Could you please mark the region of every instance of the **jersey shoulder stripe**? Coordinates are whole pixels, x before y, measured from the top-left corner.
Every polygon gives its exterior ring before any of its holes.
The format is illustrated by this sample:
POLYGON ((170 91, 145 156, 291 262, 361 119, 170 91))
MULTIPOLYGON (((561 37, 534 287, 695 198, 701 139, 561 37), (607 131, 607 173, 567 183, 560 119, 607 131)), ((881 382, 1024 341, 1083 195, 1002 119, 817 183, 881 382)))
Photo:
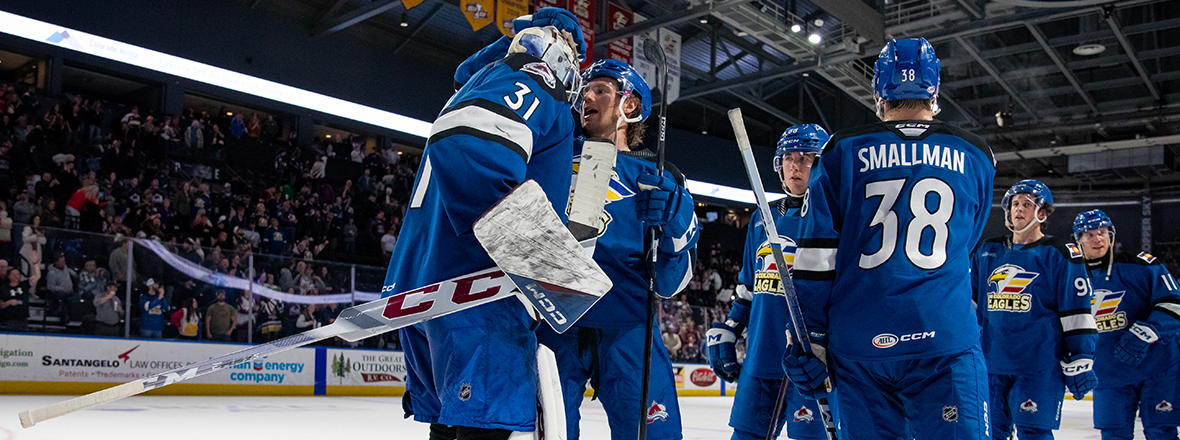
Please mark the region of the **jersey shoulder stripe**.
POLYGON ((478 98, 458 103, 444 110, 432 126, 431 133, 428 139, 428 144, 434 144, 449 136, 458 135, 466 135, 503 145, 518 154, 527 163, 531 157, 533 146, 533 132, 520 116, 507 107, 485 99, 478 98))

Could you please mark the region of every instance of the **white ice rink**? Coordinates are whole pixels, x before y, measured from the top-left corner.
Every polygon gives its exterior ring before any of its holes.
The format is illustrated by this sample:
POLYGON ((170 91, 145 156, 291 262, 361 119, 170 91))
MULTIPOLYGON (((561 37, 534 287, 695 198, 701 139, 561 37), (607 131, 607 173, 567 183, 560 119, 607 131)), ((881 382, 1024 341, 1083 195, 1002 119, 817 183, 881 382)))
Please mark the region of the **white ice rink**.
MULTIPOLYGON (((21 429, 17 415, 21 411, 63 401, 67 396, 0 396, 0 440, 144 440, 281 439, 285 440, 388 439, 427 440, 427 425, 402 419, 401 398, 347 397, 238 397, 138 396, 45 422, 30 429, 21 429)), ((727 424, 732 398, 716 397, 688 397, 680 399, 683 415, 685 440, 729 439, 730 431, 727 424)), ((1091 402, 1067 400, 1064 406, 1062 427, 1055 438, 1068 440, 1099 439, 1100 435, 1091 425, 1091 402)), ((609 430, 601 404, 587 400, 583 407, 582 438, 588 440, 609 439, 609 430)), ((1142 438, 1142 432, 1136 429, 1136 438, 1142 438)))

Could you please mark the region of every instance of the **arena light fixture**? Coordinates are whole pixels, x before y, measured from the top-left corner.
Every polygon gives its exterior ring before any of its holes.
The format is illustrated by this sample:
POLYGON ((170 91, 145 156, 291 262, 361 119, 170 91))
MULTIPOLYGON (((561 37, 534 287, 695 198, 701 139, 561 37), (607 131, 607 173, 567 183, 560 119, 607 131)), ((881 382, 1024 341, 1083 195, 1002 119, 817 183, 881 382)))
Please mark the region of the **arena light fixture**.
POLYGON ((1092 56, 1097 55, 1103 53, 1106 49, 1105 45, 1099 44, 1083 44, 1076 47, 1072 50, 1074 54, 1081 56, 1092 56))
MULTIPOLYGON (((62 48, 246 94, 372 125, 423 138, 428 138, 432 123, 267 80, 102 37, 0 10, 0 33, 56 46, 62 48)), ((699 181, 689 181, 688 189, 693 194, 751 204, 756 202, 751 191, 699 181)), ((768 198, 784 197, 784 194, 768 193, 768 198)))
POLYGON ((5 11, 0 11, 0 32, 18 37, 48 44, 98 57, 115 61, 279 102, 345 118, 423 138, 429 135, 431 123, 413 118, 232 71, 79 31, 13 14, 5 11))
POLYGON ((813 32, 808 36, 808 40, 811 44, 815 45, 819 44, 822 40, 822 38, 817 32, 813 32))
POLYGON ((802 27, 799 23, 795 23, 791 25, 790 30, 794 33, 798 33, 802 31, 802 27))

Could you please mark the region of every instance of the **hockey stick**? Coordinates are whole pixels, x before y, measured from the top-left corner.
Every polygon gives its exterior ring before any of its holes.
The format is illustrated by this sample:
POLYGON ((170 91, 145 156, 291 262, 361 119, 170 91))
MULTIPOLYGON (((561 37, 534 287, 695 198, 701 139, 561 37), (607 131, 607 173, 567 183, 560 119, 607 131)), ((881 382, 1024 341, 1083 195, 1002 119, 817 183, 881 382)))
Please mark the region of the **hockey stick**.
MULTIPOLYGON (((648 290, 646 304, 644 359, 641 384, 641 415, 639 425, 638 440, 646 440, 649 408, 648 404, 654 333, 653 329, 655 298, 657 292, 656 283, 658 267, 657 262, 657 252, 661 230, 660 226, 649 226, 645 234, 648 290)), ((666 122, 667 94, 667 65, 663 48, 654 39, 646 38, 643 43, 645 57, 658 68, 661 91, 661 101, 657 150, 657 175, 662 176, 664 169, 666 122)))
POLYGON ((602 214, 609 191, 609 183, 614 171, 618 151, 614 144, 604 139, 587 139, 583 144, 581 155, 574 174, 576 180, 570 202, 568 228, 575 237, 591 255, 602 224, 602 214))
POLYGON ((345 309, 332 324, 264 344, 245 348, 228 354, 37 409, 20 413, 21 427, 28 428, 38 423, 96 405, 113 401, 207 374, 336 336, 349 341, 354 341, 518 294, 517 286, 540 304, 547 319, 575 320, 563 316, 555 304, 571 300, 580 305, 587 302, 586 297, 599 298, 612 287, 609 279, 564 228, 539 185, 532 181, 526 181, 510 192, 476 223, 476 235, 496 262, 504 261, 504 266, 490 268, 345 309))
MULTIPOLYGON (((740 108, 730 109, 728 114, 752 187, 763 221, 764 229, 777 266, 792 325, 791 332, 795 342, 800 344, 804 353, 812 353, 812 348, 809 333, 806 329, 794 285, 788 273, 787 266, 782 251, 782 241, 776 229, 752 152, 740 108)), ((783 409, 789 382, 784 376, 778 395, 766 440, 773 439, 779 416, 783 409)), ((832 419, 827 397, 818 398, 818 404, 829 440, 836 440, 836 427, 832 419)), ((828 389, 832 390, 829 382, 828 389)))

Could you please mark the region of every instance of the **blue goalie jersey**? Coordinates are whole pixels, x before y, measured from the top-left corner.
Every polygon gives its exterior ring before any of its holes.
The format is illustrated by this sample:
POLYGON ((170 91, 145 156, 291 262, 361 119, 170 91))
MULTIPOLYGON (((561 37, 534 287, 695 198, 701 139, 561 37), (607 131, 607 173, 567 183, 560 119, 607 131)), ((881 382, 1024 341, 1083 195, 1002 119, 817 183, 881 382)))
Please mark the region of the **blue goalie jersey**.
POLYGON ((1112 388, 1139 382, 1157 375, 1180 363, 1180 345, 1176 339, 1180 331, 1180 293, 1176 281, 1164 266, 1152 255, 1143 252, 1135 256, 1120 252, 1111 263, 1109 258, 1087 261, 1088 271, 1094 290, 1093 310, 1099 335, 1096 352, 1095 371, 1101 387, 1112 388), (1143 362, 1135 366, 1116 360, 1113 355, 1114 348, 1135 322, 1146 322, 1156 329, 1161 340, 1150 345, 1143 362))
MULTIPOLYGON (((647 283, 647 267, 644 258, 644 225, 636 216, 637 180, 641 174, 655 174, 657 164, 641 157, 642 153, 619 152, 608 192, 593 258, 613 282, 612 289, 605 295, 578 321, 577 325, 598 328, 629 328, 643 324, 646 313, 647 283)), ((694 215, 691 219, 680 219, 691 223, 684 236, 661 240, 661 249, 658 256, 657 287, 661 296, 670 297, 685 288, 691 278, 698 232, 697 222, 694 215)), ((674 175, 685 197, 692 197, 683 189, 684 178, 673 166, 668 163, 664 174, 674 175)), ((579 159, 575 158, 575 171, 579 159)))
MULTIPOLYGON (((747 342, 747 354, 742 367, 742 374, 764 379, 779 379, 783 378, 782 359, 787 342, 784 330, 790 323, 788 309, 775 259, 771 252, 760 210, 756 210, 752 216, 747 230, 742 268, 738 279, 753 295, 746 333, 747 342)), ((789 275, 795 259, 796 243, 792 236, 797 235, 801 220, 801 206, 792 206, 787 202, 791 200, 788 196, 771 207, 776 229, 782 240, 782 251, 789 275)))
POLYGON ((813 331, 829 331, 829 349, 838 356, 857 361, 881 361, 936 356, 958 353, 978 345, 979 331, 972 308, 969 252, 981 235, 991 206, 994 162, 990 147, 975 135, 937 121, 889 121, 840 132, 831 137, 811 174, 793 272, 804 317, 813 331))
POLYGON ((1010 236, 991 238, 980 244, 974 255, 973 275, 980 321, 983 327, 982 342, 989 374, 1019 374, 1059 368, 1059 362, 1065 355, 1094 354, 1097 332, 1091 309, 1091 286, 1086 276, 1081 250, 1072 243, 1066 243, 1052 236, 1045 236, 1035 242, 1022 245, 1011 243, 1010 236))
POLYGON ((568 196, 573 152, 573 121, 565 93, 544 63, 528 54, 513 54, 479 71, 450 100, 432 126, 403 225, 403 231, 388 268, 383 293, 387 296, 494 266, 493 262, 470 232, 476 220, 490 207, 516 185, 528 179, 537 181, 560 216, 565 220, 565 203, 568 196))

